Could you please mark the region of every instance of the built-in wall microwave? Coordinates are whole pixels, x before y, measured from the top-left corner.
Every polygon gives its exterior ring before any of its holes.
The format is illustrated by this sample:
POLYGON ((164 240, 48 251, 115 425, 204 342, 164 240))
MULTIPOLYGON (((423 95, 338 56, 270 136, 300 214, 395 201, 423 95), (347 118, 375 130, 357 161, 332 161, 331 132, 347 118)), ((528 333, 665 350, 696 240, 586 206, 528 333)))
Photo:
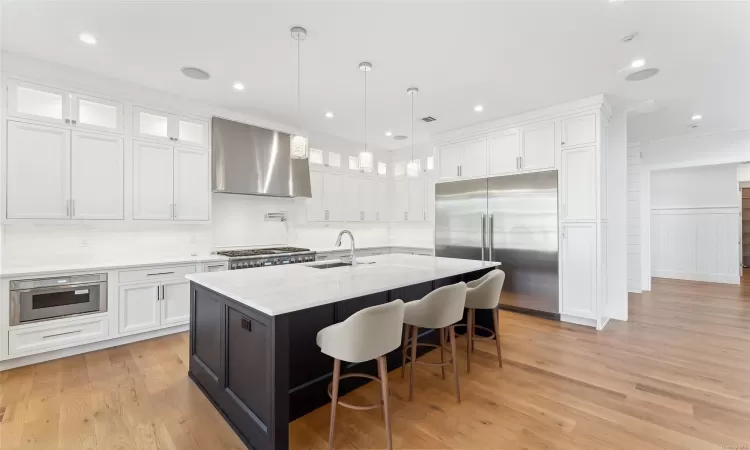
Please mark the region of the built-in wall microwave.
POLYGON ((52 278, 21 280, 14 280, 10 282, 10 326, 33 322, 83 314, 87 314, 107 311, 107 274, 91 274, 52 278))

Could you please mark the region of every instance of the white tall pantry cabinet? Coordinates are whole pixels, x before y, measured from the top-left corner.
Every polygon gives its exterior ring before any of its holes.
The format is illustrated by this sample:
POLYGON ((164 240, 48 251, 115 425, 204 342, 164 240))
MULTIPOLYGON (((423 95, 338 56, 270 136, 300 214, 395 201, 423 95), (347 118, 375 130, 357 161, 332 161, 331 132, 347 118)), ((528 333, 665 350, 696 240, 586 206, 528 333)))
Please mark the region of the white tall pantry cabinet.
POLYGON ((561 320, 603 329, 610 317, 607 272, 607 171, 606 162, 607 128, 611 113, 604 96, 600 95, 575 102, 500 120, 466 130, 456 130, 442 134, 438 139, 436 154, 438 158, 438 182, 465 179, 499 176, 557 169, 558 177, 559 295, 561 320))

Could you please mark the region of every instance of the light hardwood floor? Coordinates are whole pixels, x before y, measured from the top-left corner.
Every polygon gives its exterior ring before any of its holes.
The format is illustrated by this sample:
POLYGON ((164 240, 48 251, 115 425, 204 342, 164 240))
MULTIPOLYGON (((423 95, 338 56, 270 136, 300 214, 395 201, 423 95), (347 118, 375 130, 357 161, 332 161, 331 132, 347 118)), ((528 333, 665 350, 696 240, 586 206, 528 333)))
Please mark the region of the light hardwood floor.
MULTIPOLYGON (((498 368, 493 342, 477 342, 470 375, 461 364, 462 404, 456 404, 450 370, 442 381, 439 370, 419 365, 413 403, 407 402, 408 386, 396 370, 390 374, 394 448, 471 449, 557 448, 570 449, 697 449, 741 448, 750 442, 750 285, 735 286, 655 279, 652 293, 631 296, 629 323, 613 322, 602 332, 502 311, 501 316, 504 368, 498 368)), ((237 449, 245 448, 187 376, 187 334, 181 334, 0 373, 0 449, 237 449)), ((354 411, 338 408, 335 448, 384 448, 384 425, 379 411, 354 411)), ((327 448, 329 408, 325 406, 290 425, 291 449, 327 448)), ((369 385, 349 395, 347 401, 369 403, 378 400, 377 386, 369 385)), ((465 360, 465 342, 459 339, 460 357, 465 360)))

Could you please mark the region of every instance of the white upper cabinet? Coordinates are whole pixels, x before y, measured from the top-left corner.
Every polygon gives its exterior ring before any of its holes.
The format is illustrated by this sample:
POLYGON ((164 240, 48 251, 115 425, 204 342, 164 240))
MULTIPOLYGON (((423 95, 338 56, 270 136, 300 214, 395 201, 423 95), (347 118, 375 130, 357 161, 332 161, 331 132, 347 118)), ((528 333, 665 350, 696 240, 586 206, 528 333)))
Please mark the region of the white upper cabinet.
POLYGON ((70 217, 70 131, 65 129, 8 121, 7 152, 7 219, 66 219, 70 217))
POLYGON ((460 172, 460 177, 479 177, 487 175, 487 142, 485 138, 479 138, 462 143, 462 158, 460 172))
POLYGON ((359 194, 359 181, 357 176, 348 175, 342 177, 341 194, 341 218, 338 220, 349 221, 360 221, 359 194))
POLYGON ((461 144, 453 144, 444 146, 438 148, 439 179, 444 179, 457 178, 459 175, 459 167, 461 163, 462 155, 461 144))
POLYGON ((434 221, 435 209, 435 179, 433 175, 429 175, 424 177, 425 187, 425 196, 424 200, 425 204, 424 213, 424 221, 434 221))
POLYGON ((175 220, 196 221, 209 221, 210 171, 209 153, 205 150, 174 147, 174 201, 172 214, 175 220))
POLYGON ((385 222, 388 221, 389 214, 388 209, 390 191, 389 186, 389 182, 386 180, 377 180, 375 186, 375 221, 385 222))
POLYGON ((342 186, 342 176, 337 173, 325 173, 323 183, 323 194, 324 220, 329 221, 341 221, 345 220, 345 211, 342 205, 343 201, 342 186))
POLYGON ((407 186, 407 182, 404 178, 399 180, 394 180, 392 184, 392 188, 390 192, 390 219, 395 222, 406 221, 409 207, 409 200, 407 186))
POLYGON ((189 118, 175 115, 165 112, 134 106, 134 135, 137 137, 159 140, 202 147, 208 147, 209 128, 208 121, 189 118))
POLYGON ((71 192, 71 216, 75 219, 99 219, 120 220, 124 219, 123 203, 124 191, 124 179, 123 137, 114 135, 101 135, 92 133, 75 131, 72 135, 71 192))
POLYGON ((595 305, 596 299, 597 269, 596 264, 596 223, 584 223, 582 224, 562 224, 561 229, 562 235, 561 244, 562 314, 585 318, 593 319, 596 315, 595 305))
POLYGON ((576 146, 591 144, 595 144, 596 140, 596 113, 590 113, 583 115, 569 118, 561 120, 561 147, 566 148, 576 146))
POLYGON ((553 169, 555 166, 555 154, 556 150, 555 139, 555 122, 550 121, 530 125, 523 127, 523 140, 519 163, 520 169, 524 171, 548 169, 553 169))
POLYGON ((324 173, 317 170, 311 170, 310 173, 311 193, 311 197, 305 200, 306 204, 306 220, 309 222, 316 222, 325 220, 326 216, 323 197, 324 181, 324 173))
POLYGON ((71 106, 71 124, 79 128, 87 128, 96 130, 107 131, 122 132, 123 128, 123 107, 122 103, 112 101, 88 96, 80 94, 74 94, 70 96, 71 106))
POLYGON ((417 178, 409 178, 407 181, 408 207, 406 220, 411 221, 425 221, 424 212, 424 192, 425 186, 423 177, 419 177, 417 178))
POLYGON ((510 129, 494 133, 488 136, 489 175, 498 175, 515 173, 519 170, 520 136, 518 129, 510 129))
POLYGON ((173 147, 171 146, 138 141, 134 141, 133 146, 133 219, 171 220, 173 213, 173 191, 174 187, 173 170, 173 147))
POLYGON ((360 212, 359 220, 363 221, 375 221, 377 208, 375 194, 375 190, 378 184, 374 178, 366 177, 359 178, 359 198, 358 200, 360 212))
POLYGON ((70 96, 67 91, 10 79, 7 84, 8 92, 8 115, 10 116, 63 124, 68 123, 70 118, 70 96))
POLYGON ((596 146, 562 150, 561 162, 562 166, 561 171, 562 182, 561 187, 561 221, 584 221, 596 219, 596 146))

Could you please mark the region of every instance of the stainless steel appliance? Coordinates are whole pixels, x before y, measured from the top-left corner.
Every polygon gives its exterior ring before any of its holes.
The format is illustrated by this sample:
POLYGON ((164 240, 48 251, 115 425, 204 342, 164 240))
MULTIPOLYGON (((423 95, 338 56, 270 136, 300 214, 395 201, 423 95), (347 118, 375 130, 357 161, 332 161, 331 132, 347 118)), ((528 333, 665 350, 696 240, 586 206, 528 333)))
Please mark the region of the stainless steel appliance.
POLYGON ((282 132, 266 129, 213 116, 212 121, 212 192, 253 195, 292 197, 311 197, 311 189, 309 169, 309 161, 305 159, 291 159, 290 154, 290 135, 282 132))
POLYGON ((524 312, 531 312, 559 319, 558 220, 557 170, 525 174, 502 176, 482 179, 437 183, 435 191, 435 246, 436 256, 482 260, 500 261, 506 278, 501 299, 501 307, 524 312))
POLYGON ((233 270, 268 266, 277 265, 292 264, 315 261, 315 252, 305 248, 289 247, 277 247, 273 248, 246 249, 219 251, 215 253, 229 258, 229 269, 233 270))
POLYGON ((107 311, 107 274, 92 274, 64 277, 22 280, 15 280, 10 282, 10 326, 31 322, 54 319, 69 316, 107 311))

